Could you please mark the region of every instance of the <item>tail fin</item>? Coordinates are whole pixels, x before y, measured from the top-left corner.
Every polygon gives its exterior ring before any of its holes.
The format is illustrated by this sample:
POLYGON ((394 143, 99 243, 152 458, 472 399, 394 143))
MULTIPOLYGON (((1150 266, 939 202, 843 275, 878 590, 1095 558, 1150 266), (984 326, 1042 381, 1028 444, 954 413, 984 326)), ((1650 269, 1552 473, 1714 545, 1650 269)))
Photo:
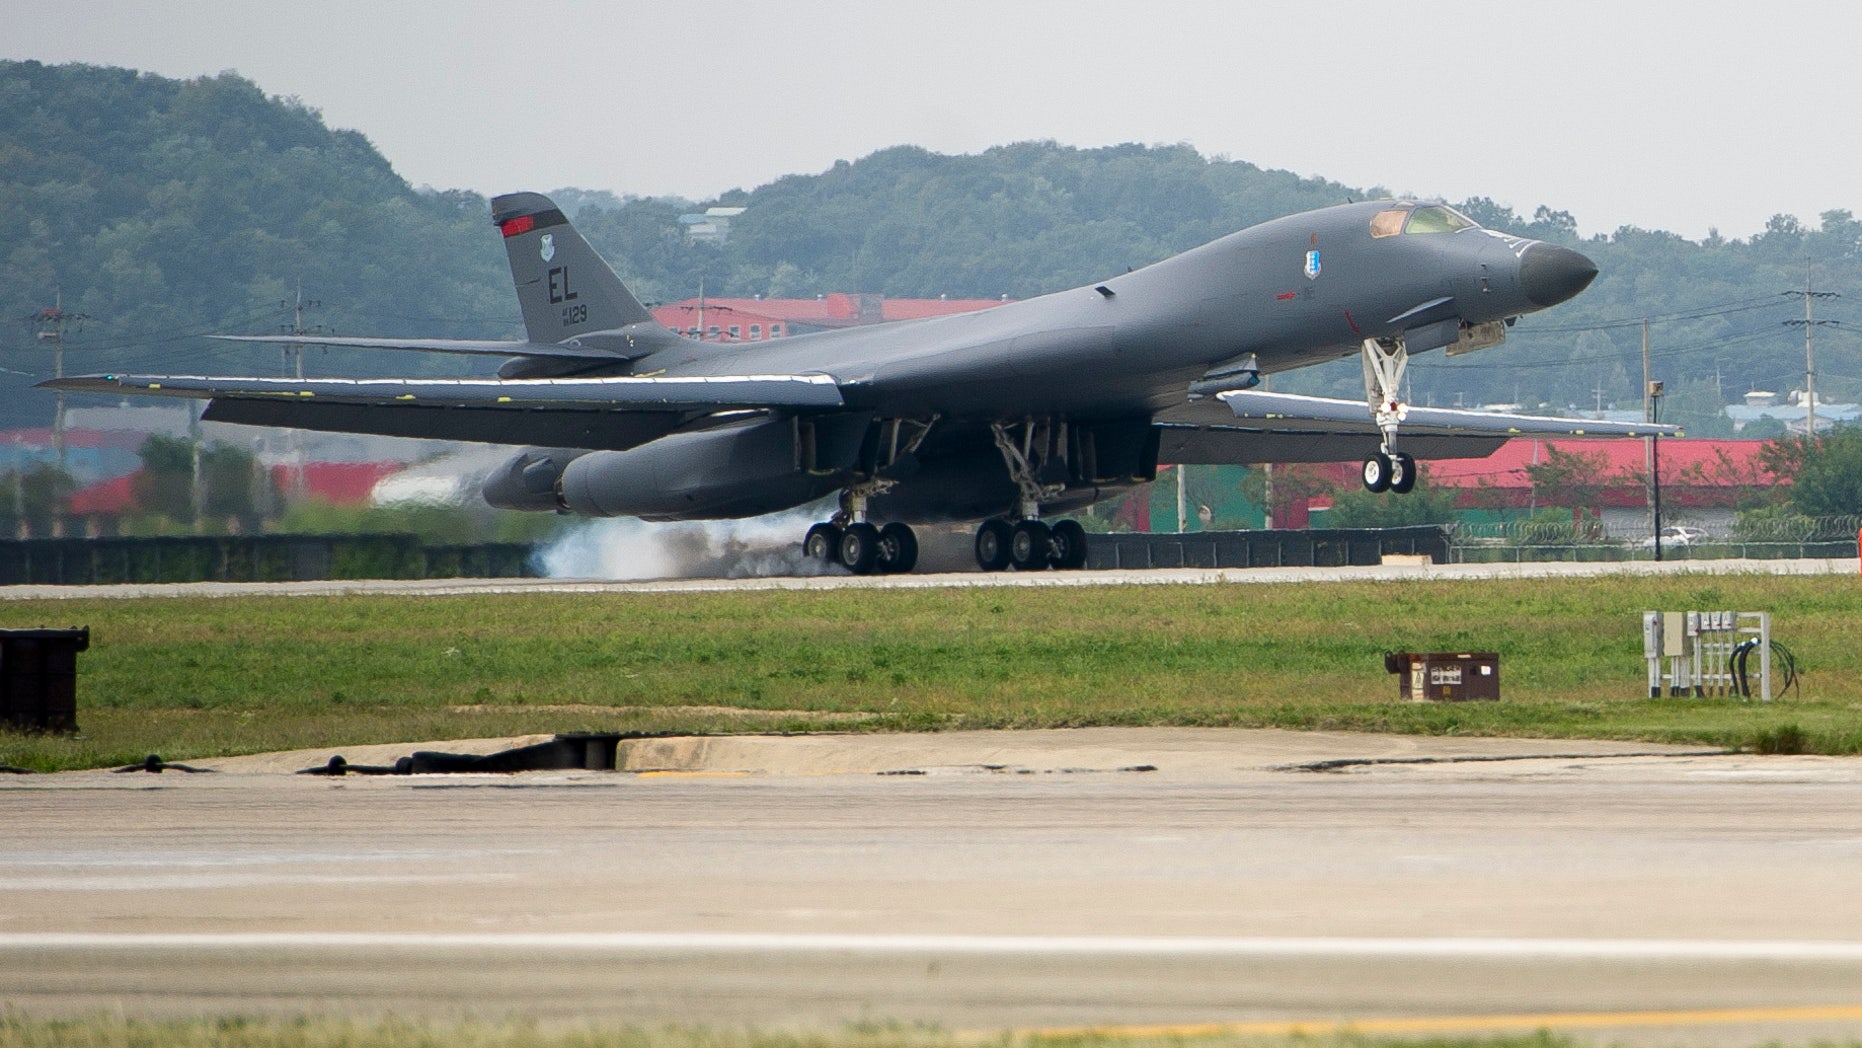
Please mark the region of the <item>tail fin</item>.
POLYGON ((609 332, 644 324, 635 334, 657 336, 666 332, 549 198, 540 194, 524 192, 498 196, 491 201, 492 219, 502 232, 528 338, 535 343, 556 343, 588 333, 609 332))

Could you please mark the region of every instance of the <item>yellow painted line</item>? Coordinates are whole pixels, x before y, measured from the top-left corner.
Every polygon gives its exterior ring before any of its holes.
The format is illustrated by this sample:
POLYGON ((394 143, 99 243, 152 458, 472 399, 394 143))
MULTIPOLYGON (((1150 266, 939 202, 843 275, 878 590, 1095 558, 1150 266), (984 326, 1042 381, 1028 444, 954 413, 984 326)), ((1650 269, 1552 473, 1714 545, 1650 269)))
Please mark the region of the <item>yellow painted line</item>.
POLYGON ((1431 1034, 1481 1031, 1725 1025, 1862 1020, 1862 1005, 1818 1006, 1621 1012, 1594 1012, 1380 1018, 1346 1021, 1281 1021, 1056 1028, 1017 1030, 1014 1035, 1041 1038, 1075 1038, 1089 1036, 1136 1039, 1230 1036, 1271 1036, 1300 1037, 1330 1034, 1431 1034))

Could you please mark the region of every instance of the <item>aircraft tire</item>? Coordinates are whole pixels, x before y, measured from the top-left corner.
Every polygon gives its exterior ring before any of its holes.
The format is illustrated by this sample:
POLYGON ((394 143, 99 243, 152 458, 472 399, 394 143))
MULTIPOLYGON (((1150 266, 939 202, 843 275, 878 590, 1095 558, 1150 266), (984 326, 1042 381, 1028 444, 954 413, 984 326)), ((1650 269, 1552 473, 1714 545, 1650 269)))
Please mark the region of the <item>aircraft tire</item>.
POLYGON ((892 522, 883 526, 879 531, 876 563, 877 570, 883 574, 896 574, 909 573, 915 566, 919 550, 918 543, 913 529, 903 523, 892 522))
POLYGON ((1057 522, 1052 529, 1050 564, 1057 570, 1075 570, 1085 567, 1087 538, 1084 528, 1076 521, 1070 519, 1057 522))
POLYGON ((823 563, 838 563, 839 549, 842 535, 841 529, 831 523, 824 522, 813 525, 808 531, 804 540, 803 551, 806 558, 823 563))
POLYGON ((1390 489, 1393 493, 1404 494, 1412 491, 1417 480, 1417 468, 1414 458, 1406 453, 1397 453, 1392 458, 1392 471, 1390 489))
POLYGON ((1394 464, 1389 456, 1380 452, 1365 460, 1362 469, 1362 480, 1365 488, 1374 493, 1380 493, 1390 489, 1394 464))
POLYGON ((869 523, 856 523, 850 525, 843 531, 839 546, 839 562, 856 575, 865 575, 873 573, 877 561, 879 545, 879 530, 869 523))
POLYGON ((1034 571, 1045 570, 1049 567, 1052 548, 1052 532, 1047 524, 1039 520, 1025 520, 1014 526, 1009 545, 1009 558, 1011 566, 1019 571, 1034 571))
POLYGON ((1006 521, 999 519, 989 519, 978 526, 975 539, 975 554, 978 565, 984 572, 1004 571, 1010 564, 1009 551, 1012 529, 1006 521))

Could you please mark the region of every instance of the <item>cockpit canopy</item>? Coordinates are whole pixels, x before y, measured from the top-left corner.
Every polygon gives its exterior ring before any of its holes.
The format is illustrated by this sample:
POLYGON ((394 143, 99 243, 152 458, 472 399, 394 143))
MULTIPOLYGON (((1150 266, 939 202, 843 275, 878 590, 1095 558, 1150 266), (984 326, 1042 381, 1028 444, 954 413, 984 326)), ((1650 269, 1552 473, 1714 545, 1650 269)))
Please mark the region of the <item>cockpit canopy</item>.
POLYGON ((1479 228, 1477 223, 1446 205, 1400 202, 1374 215, 1370 224, 1371 235, 1378 238, 1399 235, 1413 235, 1457 232, 1466 229, 1479 228))

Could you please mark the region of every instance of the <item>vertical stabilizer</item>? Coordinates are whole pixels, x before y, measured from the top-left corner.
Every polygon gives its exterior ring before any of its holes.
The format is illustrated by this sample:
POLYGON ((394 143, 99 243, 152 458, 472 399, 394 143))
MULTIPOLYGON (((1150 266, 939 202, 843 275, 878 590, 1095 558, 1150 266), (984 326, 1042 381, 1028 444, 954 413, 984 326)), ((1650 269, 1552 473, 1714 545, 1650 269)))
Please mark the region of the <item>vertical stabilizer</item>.
POLYGON ((491 201, 493 222, 502 232, 528 338, 536 343, 558 343, 587 333, 612 331, 643 323, 657 329, 651 314, 629 291, 607 263, 593 249, 547 196, 527 192, 497 196, 491 201))

